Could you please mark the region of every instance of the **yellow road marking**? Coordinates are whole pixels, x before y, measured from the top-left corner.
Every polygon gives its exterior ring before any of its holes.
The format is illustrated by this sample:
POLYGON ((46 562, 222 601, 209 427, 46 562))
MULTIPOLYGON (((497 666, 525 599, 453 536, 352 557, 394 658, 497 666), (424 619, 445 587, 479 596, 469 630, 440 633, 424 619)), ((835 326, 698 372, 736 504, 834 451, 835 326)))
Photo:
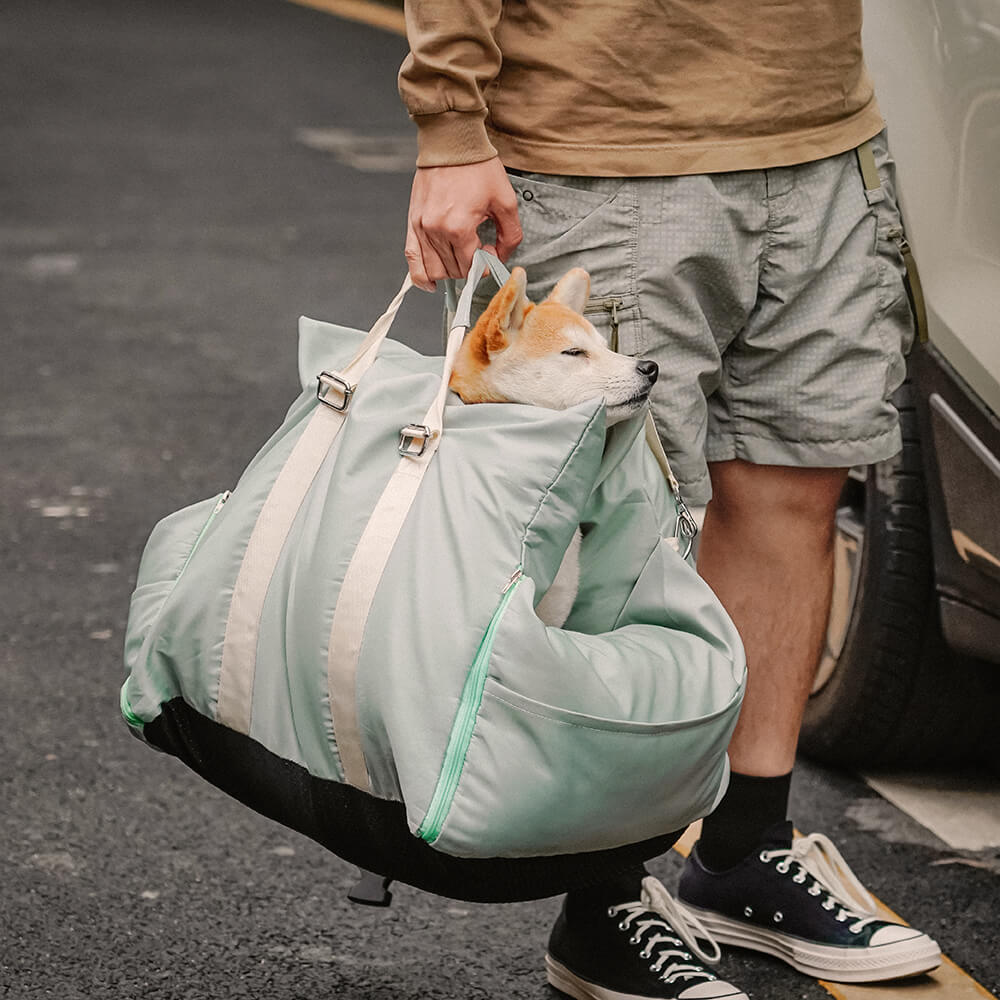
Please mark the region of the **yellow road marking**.
POLYGON ((313 8, 343 18, 367 24, 405 37, 406 32, 403 12, 368 0, 289 0, 297 5, 313 8))
MULTIPOLYGON (((944 955, 940 967, 928 975, 891 984, 887 983, 872 985, 843 984, 818 981, 820 985, 836 1000, 934 1000, 998 1000, 995 996, 973 979, 944 955)), ((701 825, 700 820, 689 827, 675 845, 673 849, 686 858, 699 835, 701 825)), ((876 898, 877 909, 887 919, 902 923, 907 923, 882 902, 876 898)))

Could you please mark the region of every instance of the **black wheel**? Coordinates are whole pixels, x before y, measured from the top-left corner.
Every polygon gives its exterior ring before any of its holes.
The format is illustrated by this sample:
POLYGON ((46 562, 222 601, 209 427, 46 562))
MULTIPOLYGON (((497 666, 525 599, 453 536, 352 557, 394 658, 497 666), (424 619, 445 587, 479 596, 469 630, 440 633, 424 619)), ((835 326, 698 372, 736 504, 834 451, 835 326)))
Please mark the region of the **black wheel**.
POLYGON ((829 764, 857 767, 938 763, 976 756, 986 731, 990 701, 983 689, 988 677, 977 663, 951 653, 942 639, 935 590, 925 482, 912 385, 907 381, 895 396, 903 431, 903 450, 894 459, 851 472, 837 515, 835 580, 826 649, 820 663, 800 734, 800 748, 808 755, 829 764))

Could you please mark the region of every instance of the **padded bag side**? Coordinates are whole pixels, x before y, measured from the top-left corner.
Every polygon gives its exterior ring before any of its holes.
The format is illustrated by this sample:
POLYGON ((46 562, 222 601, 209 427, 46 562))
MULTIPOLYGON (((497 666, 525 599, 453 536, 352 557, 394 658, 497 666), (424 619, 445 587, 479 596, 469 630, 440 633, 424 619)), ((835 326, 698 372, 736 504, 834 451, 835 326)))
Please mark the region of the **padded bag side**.
MULTIPOLYGON (((745 660, 738 634, 713 592, 674 548, 672 505, 658 466, 639 436, 622 459, 597 485, 604 498, 593 498, 589 540, 602 553, 614 549, 614 538, 631 555, 613 560, 619 595, 626 593, 605 631, 596 634, 546 627, 533 612, 536 597, 531 580, 520 580, 491 638, 481 707, 461 764, 461 777, 447 818, 433 831, 435 847, 460 856, 505 856, 612 848, 685 826, 713 809, 729 780, 726 747, 737 718, 745 682, 745 660)), ((604 574, 601 563, 592 557, 580 567, 583 575, 604 574)), ((581 592, 592 585, 581 578, 581 592)))
POLYGON ((136 735, 142 736, 144 725, 159 715, 161 705, 176 694, 165 684, 161 690, 155 685, 159 678, 144 675, 141 670, 144 645, 153 633, 164 604, 229 495, 224 493, 188 506, 169 515, 156 524, 143 551, 137 575, 136 586, 131 597, 125 638, 124 657, 130 676, 123 685, 120 694, 120 706, 125 720, 136 735))

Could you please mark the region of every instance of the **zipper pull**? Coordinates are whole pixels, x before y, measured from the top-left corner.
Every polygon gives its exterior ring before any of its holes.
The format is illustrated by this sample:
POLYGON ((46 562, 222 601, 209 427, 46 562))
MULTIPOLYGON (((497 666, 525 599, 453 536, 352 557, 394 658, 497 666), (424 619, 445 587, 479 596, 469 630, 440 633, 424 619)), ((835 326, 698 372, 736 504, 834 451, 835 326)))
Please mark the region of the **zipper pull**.
POLYGON ((610 306, 610 345, 613 350, 618 351, 619 331, 619 326, 618 307, 623 301, 617 298, 612 298, 610 306))
POLYGON ((501 592, 501 596, 507 594, 511 589, 519 580, 523 574, 523 569, 519 566, 511 575, 505 584, 501 592))
POLYGON ((230 497, 232 492, 227 490, 219 497, 213 510, 211 516, 213 516, 219 512, 230 497))

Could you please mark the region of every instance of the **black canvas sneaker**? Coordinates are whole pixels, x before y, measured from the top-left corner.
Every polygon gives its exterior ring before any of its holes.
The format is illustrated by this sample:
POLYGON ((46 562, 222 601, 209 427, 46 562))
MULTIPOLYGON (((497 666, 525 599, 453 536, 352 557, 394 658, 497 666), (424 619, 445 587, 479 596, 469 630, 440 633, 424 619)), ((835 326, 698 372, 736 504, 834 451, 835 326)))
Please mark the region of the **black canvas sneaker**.
POLYGON ((700 963, 718 961, 720 950, 696 918, 691 917, 655 878, 648 876, 643 879, 640 899, 611 906, 568 919, 565 904, 554 926, 545 960, 549 984, 577 1000, 748 1000, 746 993, 719 979, 700 963))
POLYGON ((720 943, 765 952, 816 978, 840 982, 874 982, 929 972, 941 963, 939 946, 923 932, 879 917, 875 901, 851 871, 833 843, 820 833, 794 839, 790 821, 771 828, 758 850, 732 868, 716 873, 702 865, 695 846, 681 874, 678 895, 720 943))

